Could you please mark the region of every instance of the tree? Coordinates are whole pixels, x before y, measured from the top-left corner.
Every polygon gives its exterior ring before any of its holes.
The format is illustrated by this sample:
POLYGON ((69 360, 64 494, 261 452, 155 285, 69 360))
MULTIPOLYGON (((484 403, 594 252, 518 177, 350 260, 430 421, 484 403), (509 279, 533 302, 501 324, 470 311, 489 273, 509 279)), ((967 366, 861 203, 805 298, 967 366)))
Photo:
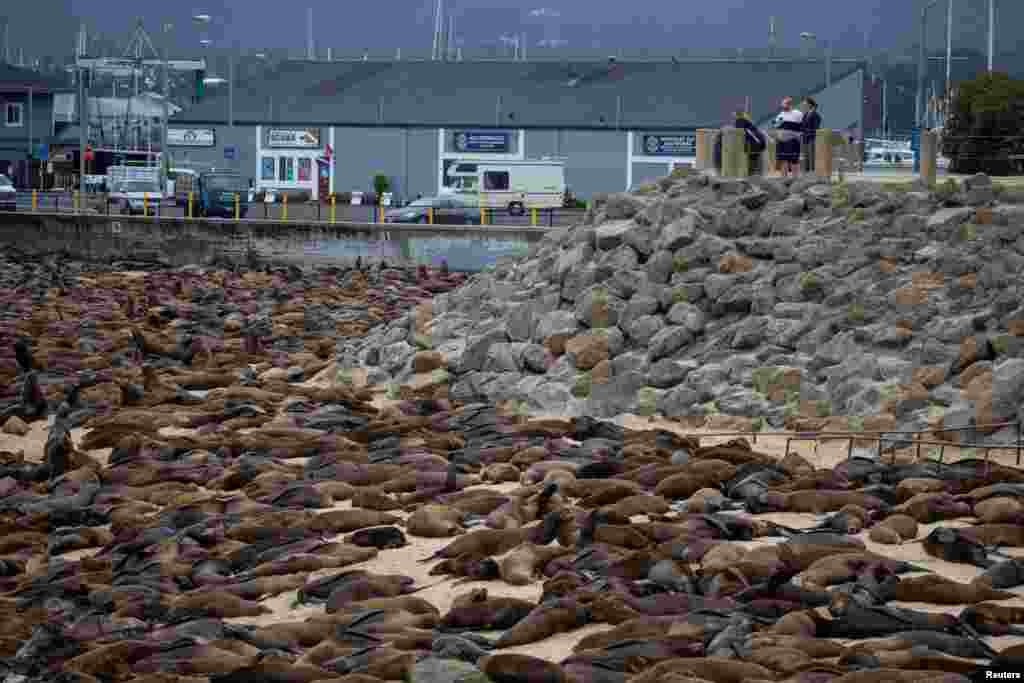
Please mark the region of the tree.
POLYGON ((1006 73, 981 73, 975 79, 960 83, 953 100, 942 140, 942 153, 950 159, 950 171, 957 173, 973 173, 982 172, 992 175, 1008 175, 1021 169, 1021 162, 1011 157, 1024 154, 1024 139, 1019 134, 1024 126, 1024 81, 1011 79, 1006 73))
POLYGON ((384 193, 388 192, 390 185, 390 180, 385 174, 379 173, 374 176, 373 181, 374 188, 378 201, 379 202, 384 193))

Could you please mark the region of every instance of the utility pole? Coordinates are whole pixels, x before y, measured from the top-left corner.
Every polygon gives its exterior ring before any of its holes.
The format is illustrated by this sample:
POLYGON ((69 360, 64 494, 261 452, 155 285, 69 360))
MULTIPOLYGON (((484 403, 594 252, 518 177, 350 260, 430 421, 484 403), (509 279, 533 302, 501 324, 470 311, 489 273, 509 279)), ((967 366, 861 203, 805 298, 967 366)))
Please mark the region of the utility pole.
POLYGON ((944 99, 948 99, 948 94, 950 89, 951 77, 951 57, 952 35, 953 0, 948 0, 947 5, 946 30, 946 74, 944 94, 944 99))
POLYGON ((228 85, 228 125, 232 130, 234 126, 233 107, 233 91, 234 69, 234 49, 233 46, 229 54, 228 85))
POLYGON ((994 45, 994 27, 995 23, 994 14, 994 0, 988 0, 988 72, 992 73, 993 67, 994 45))
POLYGON ((307 11, 307 59, 310 61, 315 61, 315 51, 313 33, 313 9, 311 6, 307 11))
POLYGON ((78 71, 79 119, 80 137, 79 135, 80 157, 79 169, 80 173, 79 184, 80 191, 84 191, 85 187, 84 181, 85 171, 86 130, 87 120, 85 109, 84 69, 79 66, 78 71))
MULTIPOLYGON (((168 148, 169 103, 169 66, 167 52, 167 42, 165 38, 163 49, 163 121, 160 150, 164 168, 170 168, 170 160, 168 148)), ((165 24, 163 33, 166 36, 172 26, 165 24)))

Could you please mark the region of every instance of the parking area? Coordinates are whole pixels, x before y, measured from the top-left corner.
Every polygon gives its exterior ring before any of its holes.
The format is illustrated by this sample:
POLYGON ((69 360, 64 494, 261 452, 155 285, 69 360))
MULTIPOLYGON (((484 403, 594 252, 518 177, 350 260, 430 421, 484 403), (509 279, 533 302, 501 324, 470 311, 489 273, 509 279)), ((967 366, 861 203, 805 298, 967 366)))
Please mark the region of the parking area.
MULTIPOLYGON (((246 220, 263 220, 307 222, 328 222, 332 220, 330 204, 321 202, 284 203, 240 202, 240 212, 246 220)), ((558 208, 554 209, 538 209, 534 212, 529 210, 522 216, 511 215, 507 209, 487 209, 486 223, 491 225, 560 227, 572 225, 582 220, 585 209, 558 208)), ((32 192, 19 192, 17 198, 17 211, 37 210, 43 212, 73 213, 77 211, 74 192, 37 192, 34 206, 32 192)), ((335 204, 333 221, 340 222, 373 223, 381 222, 381 208, 386 212, 390 208, 364 205, 335 204)), ((102 195, 85 194, 82 199, 82 205, 87 210, 103 213, 117 214, 121 211, 117 202, 102 195)), ((154 201, 149 204, 148 212, 155 216, 183 218, 187 216, 188 208, 166 200, 162 202, 154 201)), ((193 206, 193 216, 197 212, 193 206)))

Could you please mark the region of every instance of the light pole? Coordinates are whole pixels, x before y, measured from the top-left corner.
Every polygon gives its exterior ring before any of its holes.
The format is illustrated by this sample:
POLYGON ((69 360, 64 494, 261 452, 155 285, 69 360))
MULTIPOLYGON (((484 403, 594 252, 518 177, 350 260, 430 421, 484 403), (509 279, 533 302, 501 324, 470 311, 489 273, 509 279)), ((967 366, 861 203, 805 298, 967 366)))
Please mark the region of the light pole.
POLYGON ((163 46, 163 121, 160 150, 163 164, 166 169, 170 169, 170 158, 168 148, 169 102, 169 70, 167 36, 173 28, 173 24, 163 24, 163 32, 164 37, 163 46))
POLYGON ((994 43, 994 0, 988 0, 988 72, 992 73, 993 67, 994 43))
MULTIPOLYGON (((825 40, 825 73, 826 87, 831 87, 831 71, 832 51, 831 40, 825 40)), ((800 35, 801 39, 806 43, 812 41, 817 42, 817 37, 815 33, 809 32, 802 32, 800 35)))

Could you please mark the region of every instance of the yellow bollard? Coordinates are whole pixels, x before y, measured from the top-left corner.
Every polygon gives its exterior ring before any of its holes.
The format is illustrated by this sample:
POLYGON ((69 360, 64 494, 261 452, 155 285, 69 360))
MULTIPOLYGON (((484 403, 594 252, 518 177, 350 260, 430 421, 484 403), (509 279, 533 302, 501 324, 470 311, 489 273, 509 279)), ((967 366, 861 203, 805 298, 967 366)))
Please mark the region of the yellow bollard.
POLYGON ((144 192, 143 201, 143 210, 144 208, 143 216, 146 217, 148 216, 148 192, 144 192))
POLYGON ((80 201, 80 191, 76 190, 74 196, 74 209, 77 213, 79 211, 80 201))
POLYGON ((288 195, 284 194, 282 198, 283 204, 283 209, 282 220, 287 222, 288 216, 288 195))
POLYGON ((428 207, 427 211, 428 215, 428 221, 429 225, 434 223, 433 217, 434 219, 433 212, 433 207, 428 207))
POLYGON ((235 192, 234 197, 234 217, 237 222, 240 218, 240 194, 235 192))
POLYGON ((330 220, 332 224, 335 223, 336 215, 336 196, 332 193, 330 197, 330 220))
POLYGON ((531 208, 531 226, 537 226, 537 208, 533 207, 535 208, 531 208))
POLYGON ((187 216, 190 220, 193 216, 193 192, 189 190, 187 198, 188 204, 187 210, 188 212, 187 216))
POLYGON ((384 223, 385 221, 385 210, 383 206, 379 206, 378 209, 379 223, 384 223))
POLYGON ((481 225, 486 225, 487 223, 487 207, 485 206, 481 206, 481 225))
POLYGON ((37 190, 33 190, 32 195, 32 211, 35 212, 38 210, 38 194, 37 190))

